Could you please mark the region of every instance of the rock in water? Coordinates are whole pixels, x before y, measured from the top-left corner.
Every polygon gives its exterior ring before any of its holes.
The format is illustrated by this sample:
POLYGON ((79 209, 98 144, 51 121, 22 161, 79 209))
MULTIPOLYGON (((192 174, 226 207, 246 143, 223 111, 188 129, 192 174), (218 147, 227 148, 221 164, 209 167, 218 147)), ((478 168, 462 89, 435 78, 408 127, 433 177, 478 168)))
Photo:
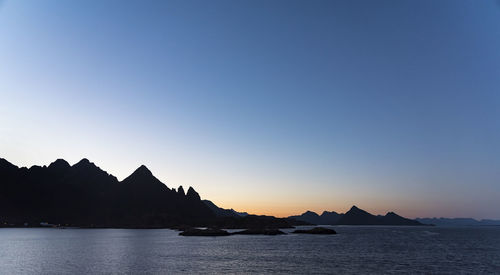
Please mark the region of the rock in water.
POLYGON ((179 235, 184 236, 226 236, 230 235, 227 231, 219 229, 196 229, 192 228, 194 229, 188 229, 180 233, 179 234, 179 235))
POLYGON ((337 234, 335 230, 322 227, 317 227, 307 230, 296 230, 291 233, 302 234, 337 234))

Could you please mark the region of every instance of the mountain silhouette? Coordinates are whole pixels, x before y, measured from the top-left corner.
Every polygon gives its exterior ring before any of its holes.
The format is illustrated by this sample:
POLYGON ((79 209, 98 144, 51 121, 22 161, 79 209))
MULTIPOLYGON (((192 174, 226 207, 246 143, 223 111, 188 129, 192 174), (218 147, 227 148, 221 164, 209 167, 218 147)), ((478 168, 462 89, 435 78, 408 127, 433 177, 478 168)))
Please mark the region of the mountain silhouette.
POLYGON ((243 217, 248 215, 248 213, 244 212, 238 212, 233 209, 224 209, 219 207, 209 200, 203 200, 203 201, 214 213, 217 217, 243 217))
POLYGON ((344 214, 340 214, 333 212, 324 211, 321 216, 315 213, 316 212, 308 211, 298 216, 291 216, 288 218, 293 218, 297 220, 314 224, 333 225, 424 225, 418 221, 405 218, 398 215, 393 212, 389 212, 384 216, 379 215, 377 216, 371 214, 353 205, 351 209, 344 214))
POLYGON ((158 179, 153 174, 146 166, 142 165, 122 181, 109 174, 87 159, 83 159, 72 166, 63 159, 59 159, 47 166, 18 167, 0 157, 0 225, 7 224, 17 226, 27 224, 35 226, 46 223, 64 226, 92 227, 139 228, 178 228, 201 227, 238 228, 278 228, 289 227, 301 223, 291 219, 252 215, 231 210, 225 210, 201 200, 200 196, 193 187, 189 187, 186 193, 181 185, 177 190, 168 187, 158 179), (233 215, 220 215, 223 211, 233 215))
POLYGON ((320 218, 321 217, 323 224, 334 224, 338 222, 341 216, 341 215, 333 211, 331 212, 325 211, 321 214, 320 218))
POLYGON ((93 227, 148 228, 180 228, 196 226, 226 228, 282 228, 307 224, 378 225, 422 225, 420 222, 404 218, 390 211, 384 216, 375 216, 354 206, 346 214, 324 211, 321 215, 308 211, 301 215, 287 218, 277 218, 270 216, 251 215, 221 208, 207 200, 202 201, 199 194, 190 186, 186 193, 181 185, 177 190, 168 187, 158 179, 153 174, 146 166, 142 165, 122 181, 103 170, 85 158, 71 166, 66 160, 58 159, 47 166, 18 167, 0 157, 0 224, 21 225, 27 223, 33 227, 43 222, 67 226, 93 227))
POLYGON ((338 224, 351 225, 365 225, 367 224, 372 225, 379 224, 377 217, 363 210, 356 207, 357 206, 352 206, 350 210, 348 211, 339 219, 338 224))
POLYGON ((301 215, 293 216, 288 217, 291 218, 309 223, 314 224, 325 224, 321 218, 317 213, 311 211, 307 211, 301 215))
POLYGON ((142 165, 121 182, 115 177, 102 170, 87 159, 83 159, 71 167, 65 160, 59 159, 47 166, 33 166, 29 168, 19 168, 4 159, 0 159, 0 221, 15 224, 27 223, 36 225, 42 222, 47 222, 54 224, 77 226, 114 227, 166 227, 184 224, 193 226, 206 224, 214 219, 215 215, 201 200, 197 192, 191 186, 185 196, 183 191, 177 192, 169 188, 154 176, 146 166, 142 165))
POLYGON ((339 219, 340 219, 341 215, 333 211, 331 212, 325 211, 320 215, 314 212, 310 211, 306 211, 306 212, 300 215, 294 216, 290 216, 290 218, 294 218, 295 219, 313 224, 324 225, 333 225, 337 224, 339 219))

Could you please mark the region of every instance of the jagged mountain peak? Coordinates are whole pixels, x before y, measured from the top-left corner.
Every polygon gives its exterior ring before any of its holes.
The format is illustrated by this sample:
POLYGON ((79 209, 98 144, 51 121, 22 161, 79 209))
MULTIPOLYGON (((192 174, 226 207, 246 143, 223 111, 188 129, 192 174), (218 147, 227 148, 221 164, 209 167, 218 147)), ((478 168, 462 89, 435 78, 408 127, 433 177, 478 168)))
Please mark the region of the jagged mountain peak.
POLYGON ((317 213, 313 211, 308 210, 302 214, 316 214, 317 216, 317 213))
POLYGON ((177 191, 178 194, 185 196, 186 195, 184 190, 182 186, 183 185, 179 186, 178 190, 177 191))
POLYGON ((167 188, 167 186, 154 176, 150 170, 144 165, 139 166, 134 172, 122 181, 124 183, 128 185, 139 186, 157 186, 161 187, 161 189, 167 188))
POLYGON ((66 160, 62 159, 57 159, 48 166, 49 168, 56 169, 63 169, 72 167, 70 165, 66 160))
POLYGON ((144 175, 153 176, 151 171, 144 165, 142 165, 136 169, 133 173, 134 174, 139 174, 144 175))
POLYGON ((5 159, 4 158, 0 158, 0 167, 3 168, 19 168, 5 159))
POLYGON ((359 208, 355 205, 353 205, 350 209, 349 211, 351 211, 362 210, 359 208))
POLYGON ((201 199, 199 195, 194 189, 194 188, 190 186, 187 192, 186 196, 189 198, 199 200, 201 199))
POLYGON ((353 205, 350 210, 345 213, 346 214, 358 214, 371 215, 371 214, 364 210, 357 207, 358 206, 353 205))
POLYGON ((97 167, 94 163, 90 162, 87 158, 83 158, 78 162, 71 167, 78 168, 86 168, 93 167, 91 168, 97 167))
POLYGON ((210 209, 199 201, 191 198, 200 196, 192 188, 188 191, 191 197, 179 196, 151 174, 145 166, 140 166, 135 172, 122 182, 93 164, 87 159, 83 159, 66 170, 57 168, 69 165, 65 160, 60 159, 53 162, 49 167, 34 166, 29 169, 25 167, 17 168, 5 160, 0 159, 0 190, 8 190, 9 200, 4 200, 4 193, 0 193, 0 209, 2 221, 7 221, 13 224, 39 224, 49 218, 55 224, 65 224, 77 226, 157 228, 181 225, 195 225, 211 222, 215 216, 210 209), (22 208, 24 212, 16 210, 22 208))
POLYGON ((103 170, 92 162, 90 162, 87 158, 83 158, 82 160, 70 167, 77 173, 81 173, 90 175, 95 176, 110 176, 116 179, 115 177, 109 174, 105 171, 103 170))
POLYGON ((302 214, 301 215, 301 216, 312 217, 319 217, 319 215, 315 212, 308 210, 302 214))
POLYGON ((321 216, 328 215, 339 215, 337 212, 333 211, 323 211, 321 215, 321 216))
POLYGON ((86 158, 84 158, 80 160, 77 164, 90 164, 91 162, 86 158))

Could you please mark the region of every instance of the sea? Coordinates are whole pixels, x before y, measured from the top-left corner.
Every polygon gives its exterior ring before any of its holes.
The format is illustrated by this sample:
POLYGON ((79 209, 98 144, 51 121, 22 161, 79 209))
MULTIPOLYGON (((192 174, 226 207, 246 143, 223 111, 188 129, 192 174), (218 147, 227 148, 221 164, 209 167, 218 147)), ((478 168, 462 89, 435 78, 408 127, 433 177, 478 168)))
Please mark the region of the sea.
POLYGON ((448 227, 356 226, 332 226, 339 233, 335 235, 303 235, 291 234, 274 236, 248 235, 235 235, 223 237, 189 237, 179 236, 177 231, 166 229, 69 229, 45 228, 0 228, 0 274, 215 274, 403 274, 500 274, 500 227, 448 227))

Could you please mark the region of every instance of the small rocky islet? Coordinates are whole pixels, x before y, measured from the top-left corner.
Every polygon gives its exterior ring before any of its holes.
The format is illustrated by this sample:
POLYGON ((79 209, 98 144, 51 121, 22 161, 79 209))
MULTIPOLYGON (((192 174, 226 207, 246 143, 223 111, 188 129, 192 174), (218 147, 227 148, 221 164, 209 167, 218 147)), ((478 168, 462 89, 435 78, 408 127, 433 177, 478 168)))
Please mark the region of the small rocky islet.
POLYGON ((179 235, 184 236, 228 236, 231 234, 230 233, 224 230, 220 229, 204 229, 190 228, 190 229, 183 230, 185 231, 179 233, 179 235))
MULTIPOLYGON (((211 228, 203 229, 193 228, 189 228, 178 234, 184 236, 218 236, 241 235, 283 235, 288 234, 278 229, 274 228, 257 228, 247 229, 231 233, 225 230, 221 229, 215 229, 211 228)), ((315 228, 304 230, 296 230, 291 233, 295 234, 305 234, 328 235, 337 234, 335 230, 322 227, 315 227, 315 228)))
POLYGON ((328 235, 337 234, 337 232, 335 230, 327 228, 321 227, 314 227, 314 228, 306 230, 296 230, 291 233, 300 234, 317 234, 328 235))

